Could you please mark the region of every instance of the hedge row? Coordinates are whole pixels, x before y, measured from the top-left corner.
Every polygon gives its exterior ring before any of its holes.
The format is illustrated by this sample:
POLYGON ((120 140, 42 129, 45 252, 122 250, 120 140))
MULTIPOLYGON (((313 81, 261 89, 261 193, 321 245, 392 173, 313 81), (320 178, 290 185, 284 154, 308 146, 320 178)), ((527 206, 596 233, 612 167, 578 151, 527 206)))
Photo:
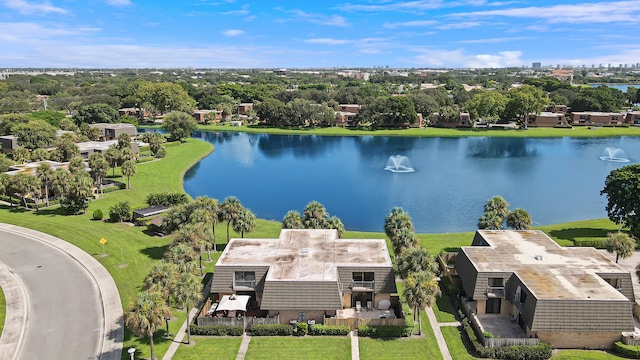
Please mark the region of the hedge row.
POLYGON ((289 325, 283 324, 255 324, 257 325, 252 325, 251 330, 251 334, 254 336, 288 336, 293 335, 293 327, 289 325))
POLYGON ((307 335, 309 327, 307 323, 303 322, 299 322, 297 323, 296 324, 296 328, 294 332, 294 335, 299 336, 303 336, 307 335))
POLYGON ((605 249, 606 247, 606 243, 607 239, 575 239, 574 242, 574 246, 579 247, 593 247, 599 249, 605 249))
POLYGON ((334 326, 315 324, 310 327, 309 332, 310 335, 319 336, 325 336, 348 335, 350 331, 350 327, 346 325, 338 326, 334 326))
POLYGON ((617 340, 614 344, 613 349, 614 351, 624 357, 637 359, 640 358, 640 346, 636 345, 628 345, 621 342, 617 340))
POLYGON ((360 326, 358 330, 358 336, 375 337, 394 338, 403 337, 407 337, 412 335, 414 330, 413 326, 360 326))
POLYGON ((192 335, 218 336, 242 336, 244 332, 243 326, 235 326, 213 325, 202 325, 190 324, 190 331, 192 335))

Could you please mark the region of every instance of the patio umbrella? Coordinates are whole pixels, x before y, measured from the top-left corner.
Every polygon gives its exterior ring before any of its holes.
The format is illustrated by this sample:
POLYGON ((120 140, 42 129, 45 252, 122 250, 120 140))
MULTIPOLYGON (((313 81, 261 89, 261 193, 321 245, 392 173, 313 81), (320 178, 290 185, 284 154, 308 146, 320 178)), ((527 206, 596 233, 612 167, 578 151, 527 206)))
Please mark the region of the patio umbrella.
POLYGON ((234 295, 224 295, 220 301, 216 310, 217 311, 234 311, 232 310, 246 311, 248 302, 251 296, 245 295, 238 295, 232 294, 234 295))

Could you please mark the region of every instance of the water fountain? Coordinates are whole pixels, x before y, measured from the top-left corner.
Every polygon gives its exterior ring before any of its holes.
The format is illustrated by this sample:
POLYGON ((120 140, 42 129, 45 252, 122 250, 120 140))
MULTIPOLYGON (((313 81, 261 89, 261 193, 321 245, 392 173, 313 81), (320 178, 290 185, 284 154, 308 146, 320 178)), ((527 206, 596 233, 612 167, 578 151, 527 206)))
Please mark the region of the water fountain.
POLYGON ((406 173, 415 171, 411 163, 407 157, 402 155, 393 155, 388 158, 386 166, 383 170, 399 173, 406 173))
POLYGON ((623 163, 630 162, 630 161, 626 156, 625 152, 622 149, 613 147, 607 147, 606 146, 604 154, 606 155, 600 156, 600 160, 608 161, 613 162, 619 162, 623 163))

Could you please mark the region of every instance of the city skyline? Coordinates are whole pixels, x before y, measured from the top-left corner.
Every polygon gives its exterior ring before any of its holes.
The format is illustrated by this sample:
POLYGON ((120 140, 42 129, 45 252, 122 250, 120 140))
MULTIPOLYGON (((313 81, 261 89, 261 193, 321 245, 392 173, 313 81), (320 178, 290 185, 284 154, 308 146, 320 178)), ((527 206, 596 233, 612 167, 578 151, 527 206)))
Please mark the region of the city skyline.
POLYGON ((576 66, 637 64, 640 58, 639 28, 640 24, 640 1, 500 1, 466 0, 453 1, 421 0, 408 1, 372 0, 289 2, 282 1, 252 2, 237 0, 162 2, 135 0, 93 0, 87 3, 65 0, 42 1, 2 0, 0 6, 0 68, 47 67, 154 68, 192 67, 205 68, 298 68, 341 67, 444 68, 523 67, 539 61, 543 67, 562 65, 576 66))

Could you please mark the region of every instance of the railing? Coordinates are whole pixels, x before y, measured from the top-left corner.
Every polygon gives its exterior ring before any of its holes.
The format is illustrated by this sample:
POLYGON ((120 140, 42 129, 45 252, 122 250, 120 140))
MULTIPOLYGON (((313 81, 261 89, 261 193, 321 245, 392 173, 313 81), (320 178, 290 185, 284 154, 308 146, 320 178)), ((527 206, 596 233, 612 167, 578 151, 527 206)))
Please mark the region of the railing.
POLYGON ((377 318, 369 319, 347 318, 346 319, 330 318, 324 318, 324 325, 333 326, 349 326, 353 330, 357 329, 361 326, 406 326, 406 320, 399 318, 375 319, 377 318))
POLYGON ((238 287, 241 287, 254 289, 255 287, 256 281, 254 280, 235 280, 233 285, 234 289, 238 287))
POLYGON ((357 287, 362 288, 370 289, 374 289, 374 281, 358 281, 352 280, 351 285, 351 287, 352 289, 357 287))
POLYGON ((488 286, 487 289, 486 293, 487 295, 492 294, 496 297, 504 298, 505 291, 504 290, 504 286, 498 287, 494 287, 488 286))
POLYGON ((537 345, 541 342, 539 338, 486 338, 485 339, 483 335, 484 340, 483 342, 486 347, 497 348, 509 346, 522 346, 520 345, 533 346, 537 345))

